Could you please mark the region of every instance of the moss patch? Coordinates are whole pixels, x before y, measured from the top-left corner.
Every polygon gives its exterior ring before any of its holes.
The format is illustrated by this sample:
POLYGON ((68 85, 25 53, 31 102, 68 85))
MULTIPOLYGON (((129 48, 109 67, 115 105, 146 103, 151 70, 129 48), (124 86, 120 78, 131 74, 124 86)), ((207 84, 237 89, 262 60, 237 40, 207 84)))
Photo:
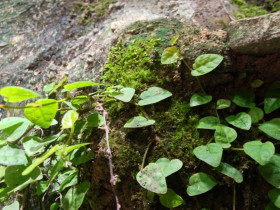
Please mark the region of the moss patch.
POLYGON ((241 12, 242 13, 236 12, 234 12, 234 14, 238 20, 239 19, 253 17, 261 15, 269 14, 268 13, 262 6, 257 6, 253 4, 248 4, 243 0, 231 0, 231 1, 234 5, 238 7, 241 12))

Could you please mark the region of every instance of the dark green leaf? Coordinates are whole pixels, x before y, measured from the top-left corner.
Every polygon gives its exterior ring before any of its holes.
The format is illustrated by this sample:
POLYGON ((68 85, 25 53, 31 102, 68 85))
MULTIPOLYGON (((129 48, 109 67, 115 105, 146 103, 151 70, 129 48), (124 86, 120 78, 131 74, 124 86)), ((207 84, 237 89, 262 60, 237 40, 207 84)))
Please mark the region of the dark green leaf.
POLYGON ((251 90, 243 89, 237 89, 239 90, 232 91, 230 95, 231 98, 234 103, 239 106, 242 107, 250 108, 255 107, 255 102, 254 104, 255 99, 255 95, 254 94, 251 90))
POLYGON ((252 121, 252 123, 257 123, 261 120, 263 119, 264 115, 264 114, 263 110, 257 107, 253 107, 253 109, 252 107, 248 113, 251 117, 252 121))
POLYGON ((229 164, 221 162, 221 164, 215 169, 225 175, 230 177, 234 179, 234 181, 238 183, 242 183, 243 181, 243 177, 241 173, 235 168, 229 164))
POLYGON ((226 99, 219 99, 217 102, 216 110, 217 109, 223 109, 227 108, 231 106, 231 101, 226 99))
POLYGON ((280 107, 280 82, 275 82, 269 87, 265 94, 264 107, 265 113, 268 114, 276 110, 280 107))
POLYGON ((78 105, 82 104, 89 101, 89 98, 86 96, 79 96, 75 97, 75 98, 71 100, 71 104, 78 105))
POLYGON ((193 70, 191 73, 192 76, 200 76, 208 73, 212 71, 222 62, 223 58, 223 56, 215 54, 204 54, 197 57, 194 64, 193 65, 193 70))
POLYGON ((62 203, 63 203, 62 207, 63 209, 72 210, 78 210, 82 204, 85 196, 90 186, 90 183, 88 182, 84 182, 80 184, 73 188, 70 188, 66 194, 63 198, 62 203))
POLYGON ((280 140, 280 118, 277 118, 273 119, 260 125, 258 128, 269 136, 275 139, 280 140))
POLYGON ((230 143, 234 141, 237 137, 237 133, 234 129, 224 125, 219 124, 218 126, 217 124, 216 130, 214 136, 216 143, 220 143, 223 148, 228 148, 232 145, 230 143))
POLYGON ((265 165, 263 166, 259 166, 258 168, 261 174, 266 181, 275 187, 279 189, 280 187, 280 175, 279 177, 280 171, 280 155, 278 154, 274 154, 276 155, 273 155, 269 162, 265 165))
POLYGON ((257 79, 252 82, 251 83, 251 87, 253 88, 257 88, 263 85, 263 81, 258 79, 257 79))
POLYGON ((210 190, 215 186, 216 186, 218 182, 211 176, 202 172, 200 172, 192 175, 189 180, 189 185, 191 185, 187 187, 187 192, 189 196, 193 196, 197 195, 202 194, 210 190))
POLYGON ((265 210, 280 210, 280 208, 277 208, 271 201, 265 208, 265 210))
POLYGON ((223 149, 221 145, 216 143, 211 143, 205 146, 203 145, 195 148, 194 151, 193 150, 195 156, 199 159, 214 167, 218 167, 220 164, 223 152, 223 149))
POLYGON ((236 127, 241 129, 248 130, 251 128, 251 119, 250 115, 244 112, 241 112, 236 115, 231 115, 225 118, 228 123, 236 127))
POLYGON ((148 90, 141 93, 140 98, 143 100, 140 100, 138 104, 141 106, 143 106, 153 104, 163 100, 167 98, 172 96, 172 93, 164 89, 157 87, 152 87, 148 89, 148 90))
POLYGON ((271 201, 276 207, 280 208, 280 189, 275 189, 275 188, 273 189, 268 192, 268 196, 271 201))
POLYGON ((126 124, 125 123, 124 128, 137 128, 149 126, 155 124, 155 121, 153 120, 147 120, 145 117, 139 116, 135 117, 134 117, 128 120, 126 124))
POLYGON ((192 96, 190 100, 190 106, 193 107, 209 103, 212 100, 212 96, 203 94, 196 94, 192 95, 192 96))
POLYGON ((103 116, 102 116, 99 114, 95 113, 90 115, 87 117, 87 123, 88 127, 99 127, 104 125, 104 120, 103 116))
POLYGON ((74 165, 75 165, 75 166, 86 162, 92 159, 93 159, 94 155, 95 154, 91 151, 93 150, 87 151, 86 148, 82 147, 77 149, 76 149, 72 151, 72 152, 68 154, 69 161, 74 165))
POLYGON ((174 208, 179 206, 184 203, 184 201, 181 196, 177 195, 173 190, 168 188, 167 193, 162 195, 160 195, 160 203, 164 206, 168 208, 174 208))
POLYGON ((206 117, 205 117, 199 120, 199 122, 197 126, 195 127, 198 129, 205 129, 216 130, 216 127, 220 122, 218 118, 213 116, 208 116, 206 117))
POLYGON ((275 149, 273 143, 269 142, 270 141, 263 143, 259 141, 251 141, 246 143, 245 143, 243 147, 244 147, 244 152, 256 161, 261 165, 265 165, 269 162, 271 158, 274 154, 275 153, 275 149))

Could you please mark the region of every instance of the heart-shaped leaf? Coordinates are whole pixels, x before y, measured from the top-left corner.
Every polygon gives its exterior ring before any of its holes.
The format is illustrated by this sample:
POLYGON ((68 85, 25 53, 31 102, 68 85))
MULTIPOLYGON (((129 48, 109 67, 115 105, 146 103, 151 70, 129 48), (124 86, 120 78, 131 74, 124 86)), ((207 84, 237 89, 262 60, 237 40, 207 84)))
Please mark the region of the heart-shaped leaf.
POLYGON ((260 125, 258 128, 269 136, 275 139, 280 140, 280 118, 277 118, 273 119, 260 125))
POLYGON ((280 82, 275 82, 268 88, 265 94, 264 107, 265 113, 268 114, 276 110, 280 107, 280 82))
POLYGON ((28 89, 22 88, 23 87, 12 86, 8 86, 1 89, 0 90, 0 95, 4 97, 4 100, 10 103, 14 103, 19 102, 33 98, 35 98, 41 96, 41 95, 35 92, 28 89))
POLYGON ((264 115, 264 114, 263 110, 257 107, 253 107, 253 109, 252 107, 248 113, 251 117, 252 121, 252 123, 257 123, 261 120, 263 119, 264 115))
POLYGON ((87 118, 88 127, 99 127, 104 125, 104 120, 103 116, 99 115, 101 114, 94 113, 94 114, 89 115, 87 118))
POLYGON ((208 116, 206 117, 205 117, 199 120, 199 122, 197 126, 195 127, 198 129, 205 129, 216 130, 216 127, 220 122, 218 118, 213 116, 208 116))
POLYGON ((79 115, 76 111, 72 110, 68 111, 64 114, 64 115, 61 122, 62 126, 62 129, 71 128, 73 127, 79 116, 79 115))
POLYGON ((69 91, 79 88, 81 88, 91 86, 98 86, 99 84, 94 82, 86 81, 79 81, 81 82, 76 82, 69 84, 65 85, 64 88, 65 89, 69 91))
POLYGON ((225 118, 228 123, 238 128, 245 130, 249 130, 251 127, 251 119, 250 115, 244 112, 241 112, 236 115, 231 115, 225 118))
POLYGON ((258 79, 257 79, 252 82, 250 84, 252 88, 257 88, 263 85, 263 81, 258 79))
POLYGON ((260 141, 252 141, 245 143, 243 147, 244 147, 244 152, 256 161, 261 165, 265 165, 269 162, 271 158, 274 154, 275 153, 275 149, 274 144, 268 141, 268 142, 263 143, 260 141))
POLYGON ((268 202, 270 203, 265 207, 265 210, 279 210, 280 208, 277 208, 272 202, 268 202))
POLYGON ((29 184, 38 180, 42 178, 40 169, 37 166, 30 174, 26 176, 22 176, 22 172, 25 170, 26 166, 22 165, 12 165, 14 166, 9 166, 6 168, 5 175, 5 182, 8 186, 12 187, 16 187, 24 184, 27 183, 29 184))
POLYGON ((212 100, 212 96, 203 94, 196 94, 192 95, 192 96, 190 100, 190 106, 193 107, 209 103, 212 100))
POLYGON ((193 69, 191 73, 192 76, 200 76, 208 73, 212 71, 222 62, 223 58, 223 56, 215 54, 206 54, 198 56, 195 60, 195 62, 193 65, 193 69))
POLYGON ((234 141, 237 137, 237 133, 234 129, 224 125, 220 124, 218 126, 217 124, 216 130, 214 136, 216 143, 220 143, 223 148, 228 148, 232 145, 230 143, 234 141))
POLYGON ((255 107, 255 102, 254 104, 255 99, 255 95, 251 90, 245 89, 237 89, 239 90, 235 90, 230 93, 230 96, 233 102, 237 105, 241 107, 243 107, 250 108, 255 107))
POLYGON ((138 104, 141 106, 143 106, 153 104, 163 100, 167 98, 172 96, 172 93, 164 89, 157 87, 152 87, 148 89, 148 90, 141 93, 140 98, 143 100, 140 100, 138 104))
POLYGON ((214 167, 218 167, 220 164, 223 152, 223 149, 221 145, 216 143, 211 143, 205 146, 204 145, 197 147, 193 150, 195 156, 199 159, 214 167))
POLYGON ((126 124, 125 123, 124 128, 137 128, 149 126, 155 124, 155 121, 153 120, 147 120, 145 117, 139 116, 135 117, 134 117, 128 120, 126 124))
POLYGON ((26 165, 28 164, 28 160, 26 155, 24 151, 16 146, 8 145, 2 145, 4 146, 0 146, 0 164, 7 166, 16 165, 26 165))
POLYGON ((171 64, 177 62, 180 57, 180 55, 179 50, 175 47, 171 46, 173 47, 169 47, 165 49, 161 57, 161 63, 164 64, 171 64))
POLYGON ((274 154, 276 155, 273 155, 269 162, 269 163, 265 164, 267 165, 261 166, 261 164, 258 168, 261 174, 266 181, 275 187, 279 189, 280 189, 280 175, 279 177, 280 171, 280 155, 278 154, 274 154))
POLYGON ((241 173, 235 168, 229 164, 221 162, 221 164, 215 169, 225 175, 230 177, 234 179, 234 181, 238 183, 242 183, 243 181, 243 177, 241 173))
POLYGON ((90 183, 88 182, 84 182, 74 187, 69 189, 65 195, 62 200, 62 207, 63 209, 72 210, 78 210, 81 206, 83 202, 85 196, 90 186, 90 183))
POLYGON ((136 178, 139 184, 144 188, 152 192, 159 194, 165 194, 167 191, 167 186, 164 174, 163 173, 160 166, 158 164, 154 163, 150 163, 150 164, 145 167, 145 168, 138 172, 136 178))
POLYGON ((162 195, 160 195, 160 203, 164 206, 168 208, 174 208, 179 206, 184 203, 184 201, 181 196, 177 195, 173 190, 168 188, 167 193, 162 195))
POLYGON ((35 102, 36 103, 31 103, 25 106, 29 108, 24 109, 24 113, 26 118, 28 119, 33 123, 43 128, 49 128, 56 114, 58 108, 58 104, 56 100, 52 99, 42 99, 35 102))
POLYGON ((231 101, 226 99, 219 99, 217 102, 216 109, 223 109, 227 108, 231 106, 231 101))
POLYGON ((173 159, 170 161, 169 159, 165 158, 161 158, 157 160, 156 163, 157 164, 159 165, 163 173, 164 177, 166 177, 176 172, 181 169, 182 165, 183 165, 182 161, 181 161, 178 159, 173 159))
POLYGON ((268 196, 271 201, 276 207, 280 208, 280 189, 274 189, 276 188, 272 189, 268 192, 268 196))
POLYGON ((124 102, 128 102, 131 101, 132 97, 133 98, 135 91, 135 89, 131 88, 124 88, 120 89, 120 91, 116 91, 112 93, 114 98, 118 99, 119 100, 124 102))
POLYGON ((187 187, 187 193, 189 196, 193 196, 197 195, 202 194, 210 190, 215 186, 216 186, 218 182, 211 176, 202 172, 194 174, 190 177, 189 182, 190 186, 187 187))

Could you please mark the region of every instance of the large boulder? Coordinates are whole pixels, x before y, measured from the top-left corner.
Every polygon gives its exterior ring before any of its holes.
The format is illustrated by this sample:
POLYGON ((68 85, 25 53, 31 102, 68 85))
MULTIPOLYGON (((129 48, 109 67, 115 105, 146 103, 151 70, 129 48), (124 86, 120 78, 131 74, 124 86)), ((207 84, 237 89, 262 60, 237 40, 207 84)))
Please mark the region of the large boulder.
POLYGON ((229 45, 231 49, 237 53, 241 54, 260 55, 264 55, 278 53, 280 52, 280 12, 270 14, 241 20, 231 22, 228 27, 229 45))

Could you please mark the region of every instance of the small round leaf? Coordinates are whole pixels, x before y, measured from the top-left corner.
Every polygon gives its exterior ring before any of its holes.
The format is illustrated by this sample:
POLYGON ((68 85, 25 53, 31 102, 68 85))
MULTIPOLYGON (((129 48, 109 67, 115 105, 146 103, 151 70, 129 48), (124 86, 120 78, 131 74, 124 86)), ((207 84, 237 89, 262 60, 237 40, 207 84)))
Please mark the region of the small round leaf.
POLYGON ((220 164, 223 152, 223 149, 221 145, 216 143, 211 143, 205 146, 203 145, 195 148, 194 151, 193 150, 195 156, 199 159, 214 167, 218 167, 220 164))
POLYGON ((180 57, 180 55, 179 50, 175 47, 171 46, 173 47, 169 47, 165 49, 161 57, 161 63, 164 64, 171 64, 177 62, 180 57))
POLYGON ((248 113, 251 117, 252 121, 252 123, 257 123, 261 120, 263 119, 264 115, 264 114, 263 110, 257 107, 253 107, 253 109, 252 107, 248 113))
POLYGON ((237 137, 237 133, 234 129, 224 125, 220 124, 218 126, 217 124, 216 130, 214 136, 216 143, 220 143, 223 148, 228 148, 232 145, 230 143, 234 141, 237 137))
POLYGON ((209 103, 212 99, 212 96, 203 94, 196 94, 192 95, 192 96, 190 100, 190 107, 200 106, 201 105, 209 103))
POLYGON ((216 130, 216 127, 220 122, 218 118, 213 116, 208 116, 206 117, 205 117, 199 120, 199 122, 197 126, 195 127, 198 129, 205 129, 216 130))
POLYGON ((140 100, 138 104, 141 106, 143 106, 153 104, 163 100, 167 98, 172 96, 172 93, 164 89, 157 87, 152 87, 148 89, 148 90, 141 93, 140 98, 143 100, 140 100))
POLYGON ((164 206, 168 208, 174 208, 179 206, 184 203, 184 201, 181 196, 177 195, 173 190, 168 188, 167 193, 162 195, 160 195, 160 203, 164 206))
POLYGON ((134 117, 128 120, 126 124, 125 123, 124 128, 137 128, 149 126, 155 124, 155 121, 153 120, 147 120, 145 117, 139 116, 135 117, 134 117))
POLYGON ((157 164, 159 165, 162 171, 164 176, 166 177, 176 172, 181 169, 181 168, 183 164, 181 160, 177 159, 173 159, 170 161, 169 159, 165 158, 161 158, 157 160, 156 163, 157 164))
POLYGON ((241 112, 236 115, 232 115, 225 118, 228 123, 238 128, 245 130, 249 130, 251 127, 251 119, 250 115, 244 112, 241 112))
POLYGON ((216 108, 219 109, 223 109, 227 108, 231 106, 231 101, 226 99, 219 99, 217 102, 216 108))

